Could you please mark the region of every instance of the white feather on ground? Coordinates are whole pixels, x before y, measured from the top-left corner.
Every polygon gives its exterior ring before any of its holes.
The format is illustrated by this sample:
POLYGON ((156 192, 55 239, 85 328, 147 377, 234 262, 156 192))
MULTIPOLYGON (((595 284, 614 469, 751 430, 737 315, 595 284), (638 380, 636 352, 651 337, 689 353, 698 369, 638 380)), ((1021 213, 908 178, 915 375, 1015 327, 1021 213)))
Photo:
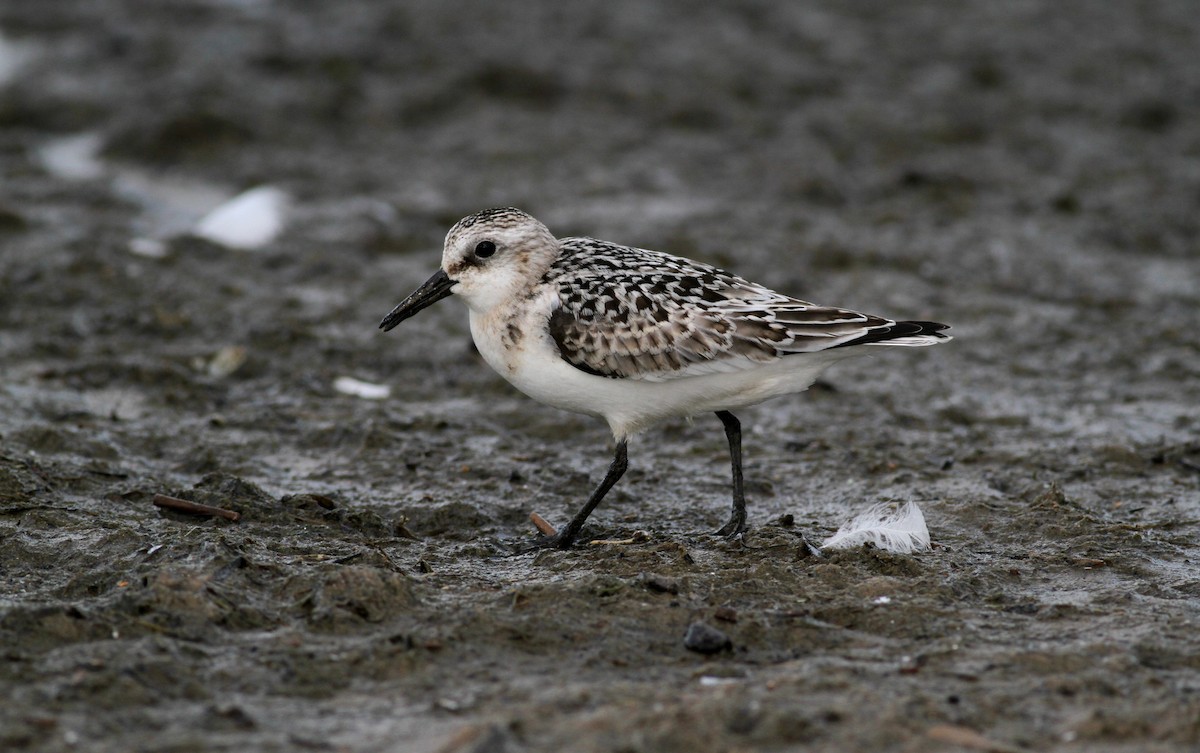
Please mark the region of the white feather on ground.
POLYGON ((335 390, 340 393, 370 400, 381 400, 390 396, 391 391, 389 385, 381 385, 367 382, 346 376, 341 376, 334 380, 333 386, 335 390))
POLYGON ((255 250, 270 244, 284 228, 290 198, 283 190, 270 186, 260 186, 240 194, 214 209, 198 221, 193 231, 194 235, 236 250, 255 250))
POLYGON ((898 553, 908 553, 930 549, 930 535, 922 512, 914 502, 910 501, 897 508, 891 503, 881 503, 873 505, 840 527, 836 533, 823 542, 822 548, 848 549, 869 542, 886 551, 898 553))

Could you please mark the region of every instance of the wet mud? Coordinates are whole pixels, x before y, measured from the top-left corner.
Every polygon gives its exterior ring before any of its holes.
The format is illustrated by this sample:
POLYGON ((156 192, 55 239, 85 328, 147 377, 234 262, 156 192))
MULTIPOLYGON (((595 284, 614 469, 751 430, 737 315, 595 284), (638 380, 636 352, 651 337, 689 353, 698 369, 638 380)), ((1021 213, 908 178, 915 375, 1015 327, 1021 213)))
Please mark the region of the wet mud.
POLYGON ((19 751, 345 750, 350 751, 1188 751, 1200 747, 1200 216, 1200 22, 1190 3, 746 3, 702 10, 690 3, 450 3, 65 0, 0 5, 0 689, 0 749, 19 751), (449 299, 384 336, 376 322, 437 267, 442 234, 457 217, 490 205, 526 208, 561 235, 586 234, 703 259, 804 299, 953 325, 954 343, 915 352, 883 352, 837 366, 810 392, 742 412, 751 534, 733 544, 712 535, 728 511, 728 457, 716 417, 663 425, 630 443, 630 471, 591 519, 578 549, 511 554, 534 535, 531 511, 561 526, 602 476, 612 443, 601 423, 536 405, 513 391, 473 352, 462 305, 449 299), (866 548, 813 555, 809 547, 865 506, 884 500, 917 501, 930 525, 934 549, 911 556, 866 548), (264 247, 239 250, 195 229, 206 212, 243 191, 267 184, 289 197, 282 232, 264 247), (158 508, 157 494, 238 511, 237 522, 158 508), (381 400, 346 391, 344 377, 391 388, 381 400))

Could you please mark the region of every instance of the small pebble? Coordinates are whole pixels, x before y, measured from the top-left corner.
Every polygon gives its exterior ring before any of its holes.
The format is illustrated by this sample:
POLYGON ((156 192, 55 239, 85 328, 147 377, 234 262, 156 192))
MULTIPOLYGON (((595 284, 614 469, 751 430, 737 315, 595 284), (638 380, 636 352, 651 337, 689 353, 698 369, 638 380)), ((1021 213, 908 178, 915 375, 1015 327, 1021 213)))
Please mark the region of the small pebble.
POLYGON ((738 617, 737 610, 728 606, 720 606, 714 612, 714 618, 723 621, 733 623, 737 621, 738 617))
POLYGON ((643 583, 647 589, 653 592, 675 594, 679 594, 680 588, 678 579, 654 573, 648 573, 643 576, 643 583))
POLYGON ((732 648, 732 641, 725 633, 702 622, 696 621, 688 627, 684 640, 684 646, 689 650, 704 654, 712 654, 732 648))

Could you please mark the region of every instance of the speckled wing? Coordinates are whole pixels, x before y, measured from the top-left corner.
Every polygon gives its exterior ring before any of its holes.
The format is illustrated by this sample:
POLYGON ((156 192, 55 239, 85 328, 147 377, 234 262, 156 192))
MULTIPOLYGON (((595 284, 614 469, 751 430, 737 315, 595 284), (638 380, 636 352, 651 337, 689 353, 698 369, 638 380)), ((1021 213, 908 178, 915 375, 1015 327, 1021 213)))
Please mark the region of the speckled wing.
POLYGON ((655 381, 751 369, 792 354, 818 351, 861 340, 896 323, 885 319, 843 309, 818 306, 777 293, 716 268, 657 252, 620 246, 588 238, 563 238, 561 255, 542 281, 557 291, 557 303, 549 318, 549 331, 565 361, 586 372, 607 377, 655 381))

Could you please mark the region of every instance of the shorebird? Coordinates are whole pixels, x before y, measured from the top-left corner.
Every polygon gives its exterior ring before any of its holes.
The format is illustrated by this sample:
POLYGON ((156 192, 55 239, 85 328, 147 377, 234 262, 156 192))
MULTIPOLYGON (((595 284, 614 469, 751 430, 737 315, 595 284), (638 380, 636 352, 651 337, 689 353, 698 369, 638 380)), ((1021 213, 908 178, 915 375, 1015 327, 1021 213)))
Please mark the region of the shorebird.
POLYGON ((926 346, 948 341, 947 325, 926 321, 898 321, 843 308, 822 306, 781 294, 712 266, 672 255, 584 237, 556 238, 544 224, 523 211, 507 207, 484 210, 460 219, 446 234, 441 268, 386 316, 379 325, 385 332, 443 298, 456 294, 467 304, 472 337, 485 362, 521 392, 550 406, 605 419, 616 441, 615 455, 603 480, 567 525, 534 545, 567 549, 575 542, 587 518, 628 467, 628 441, 635 433, 666 419, 712 412, 721 420, 729 446, 732 470, 732 508, 728 522, 716 532, 732 539, 748 530, 743 484, 740 422, 730 411, 807 389, 828 366, 874 346, 926 346))

